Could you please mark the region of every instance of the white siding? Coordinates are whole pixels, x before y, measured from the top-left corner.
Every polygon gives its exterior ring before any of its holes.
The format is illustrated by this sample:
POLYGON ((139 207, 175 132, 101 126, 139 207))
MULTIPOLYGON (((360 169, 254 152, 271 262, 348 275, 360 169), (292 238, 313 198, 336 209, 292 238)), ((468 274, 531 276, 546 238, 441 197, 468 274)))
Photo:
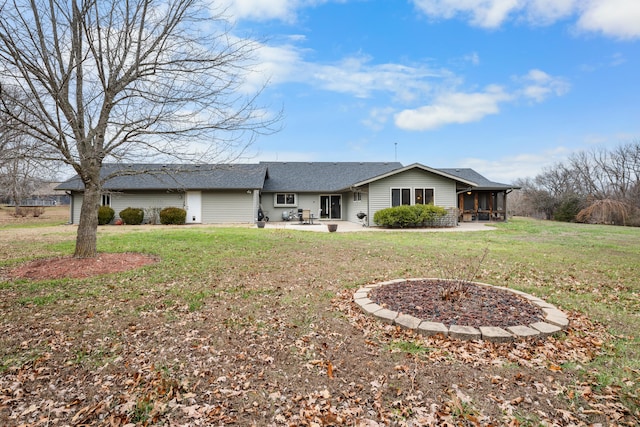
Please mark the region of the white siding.
POLYGON ((81 208, 83 201, 83 193, 73 193, 72 197, 71 216, 70 221, 74 224, 79 224, 81 208))
POLYGON ((413 195, 413 189, 418 188, 433 188, 434 192, 434 204, 446 208, 456 207, 457 206, 455 181, 423 170, 412 169, 405 172, 394 175, 384 179, 379 180, 369 184, 369 212, 371 223, 375 213, 379 210, 391 207, 391 188, 410 188, 413 195))
POLYGON ((116 219, 119 218, 119 212, 129 207, 134 208, 140 208, 144 209, 155 208, 162 209, 168 207, 176 207, 184 209, 184 193, 150 192, 129 192, 125 193, 111 193, 111 206, 114 210, 116 215, 116 219))
POLYGON ((261 198, 261 202, 262 208, 265 213, 270 219, 270 221, 282 221, 282 215, 284 212, 288 212, 293 209, 296 213, 298 209, 308 209, 315 218, 319 218, 320 200, 320 194, 316 193, 295 193, 297 198, 297 204, 293 207, 274 207, 274 197, 275 193, 262 193, 261 198))
POLYGON ((353 200, 354 196, 353 192, 344 193, 342 198, 343 202, 343 210, 342 214, 344 220, 352 222, 360 223, 362 221, 356 216, 359 212, 368 213, 368 195, 367 188, 363 187, 361 194, 361 200, 357 201, 353 200))
POLYGON ((245 191, 239 192, 202 192, 202 223, 252 223, 256 220, 257 214, 257 209, 254 209, 254 195, 245 191))
MULTIPOLYGON (((254 208, 254 195, 244 192, 206 192, 202 191, 202 223, 253 223, 257 215, 257 208, 254 208)), ((176 192, 169 193, 158 191, 159 192, 111 193, 111 206, 114 210, 117 218, 119 212, 128 207, 145 209, 156 208, 176 207, 184 209, 185 205, 185 194, 176 192)), ((73 197, 72 219, 75 224, 79 222, 81 204, 83 199, 82 193, 75 193, 73 197)))
POLYGON ((316 193, 298 193, 298 208, 303 209, 308 209, 315 218, 319 218, 320 212, 320 195, 316 193))

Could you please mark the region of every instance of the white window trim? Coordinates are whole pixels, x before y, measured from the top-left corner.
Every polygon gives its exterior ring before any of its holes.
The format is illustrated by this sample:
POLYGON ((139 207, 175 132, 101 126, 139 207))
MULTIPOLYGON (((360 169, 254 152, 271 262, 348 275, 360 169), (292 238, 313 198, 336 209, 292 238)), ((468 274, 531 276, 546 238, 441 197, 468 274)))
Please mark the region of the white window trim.
POLYGON ((281 193, 275 193, 274 196, 274 207, 297 207, 298 197, 297 193, 283 192, 279 192, 281 193), (287 195, 293 195, 294 199, 294 201, 292 204, 288 203, 278 203, 278 195, 285 195, 285 201, 287 197, 287 195))
POLYGON ((394 207, 393 202, 393 191, 395 190, 399 190, 400 192, 400 204, 396 206, 401 206, 403 205, 402 200, 402 194, 403 190, 409 190, 409 205, 411 205, 413 201, 413 188, 409 187, 391 187, 389 191, 389 197, 390 195, 389 204, 392 207, 394 207))
POLYGON ((390 193, 390 206, 393 207, 393 190, 400 190, 400 205, 397 206, 402 206, 402 190, 410 189, 409 200, 409 205, 416 205, 415 194, 416 189, 428 190, 432 190, 433 194, 433 204, 435 205, 436 196, 436 192, 435 188, 431 187, 390 187, 389 191, 390 193))
POLYGON ((427 190, 431 190, 433 195, 432 199, 433 199, 431 203, 435 205, 436 195, 436 193, 435 188, 431 187, 414 187, 412 190, 412 199, 413 197, 412 203, 415 204, 416 204, 415 199, 415 191, 418 190, 423 190, 423 192, 427 190))

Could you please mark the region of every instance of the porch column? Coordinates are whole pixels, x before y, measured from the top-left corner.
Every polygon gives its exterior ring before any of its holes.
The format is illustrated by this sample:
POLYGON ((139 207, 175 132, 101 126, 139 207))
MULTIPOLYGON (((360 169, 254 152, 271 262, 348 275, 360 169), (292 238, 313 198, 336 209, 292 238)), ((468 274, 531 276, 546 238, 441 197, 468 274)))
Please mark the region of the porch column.
POLYGON ((479 215, 478 211, 479 207, 478 198, 479 200, 478 193, 479 192, 475 192, 474 195, 474 209, 476 220, 477 221, 479 221, 479 215))
POLYGON ((508 220, 508 210, 507 199, 508 191, 504 191, 504 221, 507 222, 508 220))
POLYGON ((489 220, 492 221, 493 217, 493 192, 489 192, 489 220))

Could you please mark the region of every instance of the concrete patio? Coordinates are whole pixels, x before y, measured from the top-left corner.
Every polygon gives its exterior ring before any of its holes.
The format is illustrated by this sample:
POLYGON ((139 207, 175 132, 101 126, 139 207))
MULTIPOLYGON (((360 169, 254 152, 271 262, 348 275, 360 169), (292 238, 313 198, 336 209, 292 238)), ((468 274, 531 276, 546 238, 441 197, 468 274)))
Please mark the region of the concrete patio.
POLYGON ((376 227, 364 227, 360 224, 347 221, 315 221, 314 224, 302 224, 296 221, 287 222, 281 221, 276 222, 266 222, 265 228, 286 229, 319 232, 328 232, 327 224, 338 224, 337 232, 395 232, 399 231, 406 232, 459 232, 482 231, 490 231, 496 229, 490 223, 478 222, 467 222, 459 223, 458 227, 436 228, 425 228, 391 229, 376 227))

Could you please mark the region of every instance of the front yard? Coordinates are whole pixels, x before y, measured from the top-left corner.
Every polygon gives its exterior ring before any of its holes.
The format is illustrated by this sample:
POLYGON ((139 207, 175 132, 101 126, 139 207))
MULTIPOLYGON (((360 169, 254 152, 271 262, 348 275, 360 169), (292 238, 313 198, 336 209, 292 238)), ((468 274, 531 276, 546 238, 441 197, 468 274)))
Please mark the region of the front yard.
POLYGON ((11 278, 11 270, 27 260, 71 255, 76 227, 66 225, 26 226, 0 225, 0 426, 104 425, 237 425, 241 426, 336 425, 592 425, 637 425, 640 421, 640 336, 640 229, 555 223, 516 218, 490 232, 446 233, 316 233, 279 229, 200 227, 100 227, 99 250, 103 252, 135 252, 156 256, 160 261, 136 270, 82 279, 31 280, 11 278), (566 333, 546 340, 496 344, 425 337, 367 318, 352 302, 352 293, 362 285, 397 278, 450 276, 462 271, 488 249, 476 280, 511 287, 542 297, 568 313, 572 325, 566 333))

